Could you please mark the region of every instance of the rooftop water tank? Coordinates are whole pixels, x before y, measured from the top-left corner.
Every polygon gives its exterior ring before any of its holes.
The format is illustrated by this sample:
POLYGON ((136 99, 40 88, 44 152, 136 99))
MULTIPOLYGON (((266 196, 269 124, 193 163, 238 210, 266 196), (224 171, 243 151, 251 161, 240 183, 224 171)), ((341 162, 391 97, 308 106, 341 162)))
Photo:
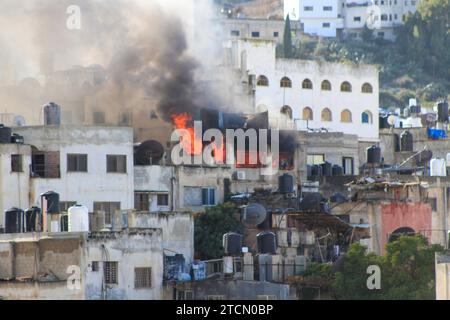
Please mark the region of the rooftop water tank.
POLYGON ((446 177, 447 176, 446 167, 446 163, 445 159, 443 159, 435 158, 430 161, 430 176, 442 177, 446 177))
POLYGON ((6 127, 2 124, 0 124, 0 143, 7 144, 11 143, 12 129, 8 127, 6 127))
POLYGON ((400 148, 402 152, 412 152, 413 150, 413 136, 409 131, 405 131, 401 134, 400 139, 400 148))
POLYGON ((43 210, 45 205, 45 210, 47 214, 55 214, 60 213, 60 211, 59 194, 55 192, 51 191, 50 191, 41 195, 41 196, 43 200, 43 210))
POLYGON ((332 175, 335 176, 342 176, 343 174, 343 167, 342 167, 338 165, 334 165, 332 169, 332 175))
POLYGON ((449 118, 449 107, 447 102, 440 102, 442 103, 438 103, 438 121, 441 122, 448 122, 449 118))
POLYGON ((43 224, 42 217, 42 213, 40 208, 36 207, 32 207, 25 210, 25 232, 37 232, 41 230, 42 222, 43 224))
POLYGON ((377 164, 381 163, 381 149, 375 145, 370 147, 367 150, 367 163, 370 164, 377 164))
POLYGON ((24 211, 18 208, 12 208, 5 211, 5 233, 7 234, 22 233, 24 230, 24 211))
POLYGON ((231 233, 224 234, 223 239, 223 245, 225 252, 226 255, 237 256, 235 255, 240 255, 242 251, 242 248, 243 236, 237 233, 229 232, 231 233))
POLYGON ((433 152, 429 150, 424 150, 415 156, 415 161, 418 166, 422 166, 428 164, 432 158, 433 156, 433 152))
POLYGON ((380 116, 379 119, 379 128, 382 129, 386 129, 390 128, 390 126, 388 122, 388 116, 380 116))
POLYGON ((277 245, 276 240, 276 235, 272 232, 262 232, 257 235, 257 241, 258 253, 261 254, 276 254, 277 245))
POLYGON ((295 192, 294 191, 294 178, 292 175, 288 174, 283 174, 283 175, 279 177, 279 192, 283 194, 287 194, 295 192))
POLYGON ((50 102, 43 107, 44 117, 44 125, 48 126, 55 125, 60 125, 61 123, 61 107, 55 103, 51 102, 50 102))
POLYGON ((312 165, 311 176, 312 177, 321 177, 323 172, 322 166, 320 165, 314 165, 313 167, 312 165))
POLYGON ((88 210, 85 206, 77 205, 70 208, 69 207, 68 214, 68 231, 71 232, 89 232, 89 212, 88 210))
POLYGON ((332 175, 332 164, 328 162, 326 162, 321 165, 322 167, 322 172, 323 176, 327 177, 331 177, 332 175))

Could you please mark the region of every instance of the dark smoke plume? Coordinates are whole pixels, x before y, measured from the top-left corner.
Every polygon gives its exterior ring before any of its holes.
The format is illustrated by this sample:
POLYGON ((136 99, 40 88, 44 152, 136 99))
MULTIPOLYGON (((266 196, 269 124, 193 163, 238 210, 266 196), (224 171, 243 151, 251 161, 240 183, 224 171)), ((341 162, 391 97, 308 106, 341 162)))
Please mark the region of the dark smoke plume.
MULTIPOLYGON (((19 70, 21 75, 27 75, 36 71, 39 67, 39 59, 43 53, 50 53, 55 59, 55 67, 61 70, 76 65, 100 64, 105 68, 109 79, 97 93, 94 102, 100 104, 109 104, 111 108, 122 108, 132 106, 143 97, 148 97, 156 103, 160 115, 167 121, 171 121, 171 115, 177 113, 193 113, 198 109, 207 106, 208 102, 215 99, 212 93, 202 91, 197 87, 196 72, 200 64, 192 55, 188 43, 185 23, 175 11, 168 10, 164 0, 116 0, 112 1, 90 0, 22 0, 19 7, 16 1, 2 0, 0 4, 0 27, 4 30, 0 42, 9 54, 9 63, 19 70), (81 8, 82 26, 81 30, 67 30, 66 25, 67 15, 66 10, 69 5, 77 5, 81 8)), ((177 1, 179 7, 183 7, 182 1, 177 1)))

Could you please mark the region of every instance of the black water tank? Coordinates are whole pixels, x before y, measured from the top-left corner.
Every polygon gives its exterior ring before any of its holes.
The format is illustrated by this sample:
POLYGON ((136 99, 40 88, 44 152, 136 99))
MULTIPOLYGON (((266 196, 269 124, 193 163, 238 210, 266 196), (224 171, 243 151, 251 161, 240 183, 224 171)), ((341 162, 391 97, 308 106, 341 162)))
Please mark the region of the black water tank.
POLYGON ((449 107, 447 102, 440 102, 442 103, 438 103, 438 121, 441 122, 448 122, 449 118, 449 107))
POLYGON ((277 245, 276 240, 276 235, 272 232, 262 232, 257 235, 257 241, 258 253, 261 254, 276 254, 277 245))
POLYGON ((48 126, 53 125, 60 125, 61 123, 61 107, 55 103, 51 102, 50 102, 43 107, 44 117, 44 125, 48 126))
POLYGON ((409 131, 405 131, 401 134, 400 139, 400 147, 402 152, 412 152, 413 150, 413 136, 409 131))
POLYGON ((429 150, 424 150, 415 156, 415 159, 416 165, 422 166, 429 163, 429 162, 433 157, 433 152, 429 150))
POLYGON ((312 167, 311 165, 307 165, 307 176, 309 179, 312 175, 312 167))
POLYGON ((25 232, 35 232, 40 231, 39 226, 41 226, 43 222, 42 221, 42 216, 41 209, 37 207, 32 207, 26 210, 25 211, 25 232))
POLYGON ((319 193, 309 193, 305 194, 299 205, 299 209, 304 212, 311 212, 315 213, 326 212, 326 206, 327 208, 326 199, 319 193))
POLYGON ((16 208, 12 208, 10 209, 5 211, 5 233, 7 234, 22 233, 24 230, 24 214, 23 210, 16 208))
POLYGON ((283 175, 279 177, 279 192, 283 194, 287 194, 295 192, 294 191, 294 178, 292 175, 288 174, 283 174, 283 175))
POLYGON ((311 177, 321 177, 322 175, 323 170, 321 165, 316 165, 312 166, 312 168, 311 177))
POLYGON ((343 167, 342 167, 338 165, 334 165, 332 169, 332 175, 335 176, 343 176, 344 172, 343 171, 343 167))
POLYGON ((59 198, 59 194, 52 191, 49 191, 49 192, 42 194, 41 197, 47 200, 47 208, 46 213, 49 214, 55 214, 60 213, 60 207, 59 198))
POLYGON ((331 177, 333 174, 333 168, 331 163, 327 162, 326 162, 321 165, 322 167, 322 172, 323 176, 327 177, 331 177))
POLYGON ((11 143, 12 129, 8 127, 6 127, 2 124, 0 124, 0 143, 7 144, 11 143))
POLYGON ((379 119, 379 128, 381 129, 385 129, 390 128, 390 126, 388 122, 388 116, 380 116, 379 119))
POLYGON ((237 233, 230 232, 230 233, 225 234, 223 237, 223 245, 225 252, 226 255, 240 255, 242 252, 242 248, 243 236, 237 233))
POLYGON ((375 145, 370 147, 367 150, 367 163, 370 164, 377 164, 381 163, 381 149, 375 145))
POLYGON ((333 203, 339 203, 339 204, 348 202, 348 199, 344 195, 340 193, 337 193, 330 197, 330 202, 333 203))

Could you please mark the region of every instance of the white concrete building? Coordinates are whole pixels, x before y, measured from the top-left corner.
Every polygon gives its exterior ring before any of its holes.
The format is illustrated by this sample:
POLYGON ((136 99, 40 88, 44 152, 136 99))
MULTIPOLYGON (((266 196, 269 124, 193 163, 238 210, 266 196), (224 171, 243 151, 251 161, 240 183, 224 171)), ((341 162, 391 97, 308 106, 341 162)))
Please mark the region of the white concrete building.
POLYGON ((132 128, 118 127, 70 126, 39 126, 37 127, 17 127, 14 131, 23 136, 26 144, 32 145, 32 157, 29 199, 29 205, 40 205, 40 195, 48 191, 59 192, 62 208, 66 209, 74 204, 86 205, 90 212, 104 211, 107 225, 111 220, 111 215, 120 210, 134 209, 133 135, 132 128))
POLYGON ((362 31, 366 24, 374 31, 374 36, 390 40, 395 40, 394 29, 402 24, 409 13, 413 13, 417 11, 417 7, 421 0, 316 0, 284 0, 284 13, 285 17, 289 14, 291 20, 297 20, 301 22, 303 30, 306 34, 315 35, 323 37, 339 37, 342 35, 354 39, 359 39, 362 31))
MULTIPOLYGON (((283 43, 285 26, 285 20, 279 20, 257 19, 240 18, 238 19, 221 19, 219 22, 222 28, 222 35, 224 39, 252 39, 273 40, 280 44, 283 43)), ((301 22, 293 20, 295 21, 291 21, 291 31, 293 35, 293 41, 299 41, 302 29, 301 28, 301 22)))
POLYGON ((256 112, 268 111, 271 127, 303 130, 316 129, 325 129, 332 132, 340 132, 357 135, 361 141, 378 141, 379 105, 379 72, 376 67, 367 65, 357 65, 288 59, 277 59, 275 55, 275 43, 267 41, 248 40, 239 42, 233 46, 237 49, 234 54, 236 65, 243 73, 254 79, 253 88, 256 112))
POLYGON ((408 14, 416 12, 420 0, 345 0, 342 4, 343 8, 344 26, 344 32, 345 36, 355 39, 360 39, 362 31, 366 25, 373 30, 375 37, 391 40, 395 39, 394 29, 403 24, 408 14))
POLYGON ((305 34, 315 35, 323 37, 337 37, 339 30, 343 29, 342 9, 341 0, 284 0, 284 14, 285 18, 289 15, 290 19, 294 21, 300 21, 305 34))

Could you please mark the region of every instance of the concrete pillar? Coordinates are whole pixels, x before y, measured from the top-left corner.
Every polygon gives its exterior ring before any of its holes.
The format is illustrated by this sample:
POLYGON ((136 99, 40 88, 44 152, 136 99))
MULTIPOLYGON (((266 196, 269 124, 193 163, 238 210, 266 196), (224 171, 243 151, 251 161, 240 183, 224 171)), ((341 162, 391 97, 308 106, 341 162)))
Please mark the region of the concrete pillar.
POLYGON ((254 281, 254 259, 251 253, 245 253, 243 257, 243 265, 244 263, 243 270, 243 280, 246 281, 254 281))
POLYGON ((435 269, 436 295, 436 300, 450 300, 450 252, 446 251, 448 252, 442 253, 436 253, 435 262, 436 262, 435 269))

